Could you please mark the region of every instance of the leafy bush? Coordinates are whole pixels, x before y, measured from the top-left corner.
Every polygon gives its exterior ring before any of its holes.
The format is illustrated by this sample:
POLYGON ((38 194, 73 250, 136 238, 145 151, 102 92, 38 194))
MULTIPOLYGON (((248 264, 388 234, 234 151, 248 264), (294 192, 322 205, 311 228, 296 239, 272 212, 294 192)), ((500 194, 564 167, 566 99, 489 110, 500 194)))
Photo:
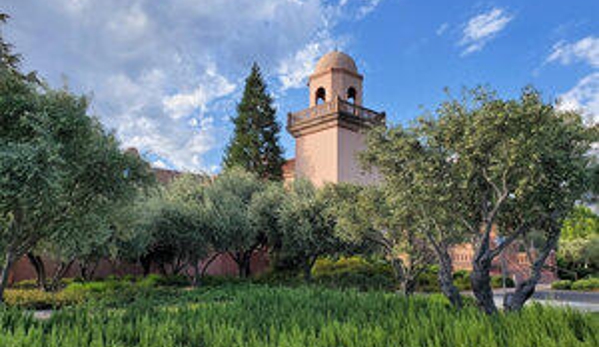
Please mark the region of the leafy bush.
POLYGON ((572 287, 573 282, 569 280, 558 280, 560 281, 556 281, 551 284, 551 288, 557 290, 570 290, 572 287))
POLYGON ((157 283, 161 286, 174 287, 180 287, 189 286, 190 284, 189 278, 183 275, 167 275, 169 276, 160 277, 160 279, 157 283))
MULTIPOLYGON (((495 275, 491 276, 491 284, 492 288, 498 289, 503 287, 503 276, 501 275, 495 275)), ((505 277, 506 287, 509 288, 513 288, 515 287, 515 283, 513 279, 509 277, 505 277)))
POLYGON ((24 280, 13 284, 11 288, 16 289, 37 289, 37 281, 33 279, 28 279, 30 280, 24 280))
POLYGON ((351 257, 342 257, 337 260, 333 260, 326 258, 317 260, 312 270, 312 274, 314 282, 332 288, 356 288, 361 290, 382 289, 390 290, 395 288, 396 284, 391 266, 383 262, 370 261, 358 256, 351 257))
POLYGON ((39 310, 44 309, 59 308, 65 306, 73 305, 82 303, 85 299, 85 295, 80 292, 67 292, 63 291, 55 293, 45 292, 38 289, 7 289, 5 292, 5 303, 9 306, 22 308, 39 310))
POLYGON ((417 282, 417 291, 426 292, 440 292, 440 288, 438 280, 438 266, 431 266, 419 275, 417 282))
POLYGON ((457 270, 453 275, 454 283, 459 290, 462 291, 471 290, 470 272, 466 270, 457 270))
POLYGON ((573 290, 582 291, 598 291, 599 289, 599 278, 590 278, 586 279, 583 279, 576 281, 572 284, 572 288, 573 290))
MULTIPOLYGON (((253 278, 252 282, 258 284, 279 285, 292 286, 296 286, 305 284, 305 281, 301 275, 296 269, 292 270, 286 269, 280 270, 276 270, 272 270, 259 274, 253 278)), ((212 276, 209 281, 204 281, 210 284, 215 283, 214 281, 219 281, 230 283, 231 279, 226 277, 220 277, 212 276)), ((237 276, 233 279, 239 279, 237 276)))
POLYGON ((145 277, 141 279, 140 279, 136 282, 136 286, 142 288, 154 288, 159 286, 162 280, 162 276, 161 276, 157 274, 150 274, 145 277))

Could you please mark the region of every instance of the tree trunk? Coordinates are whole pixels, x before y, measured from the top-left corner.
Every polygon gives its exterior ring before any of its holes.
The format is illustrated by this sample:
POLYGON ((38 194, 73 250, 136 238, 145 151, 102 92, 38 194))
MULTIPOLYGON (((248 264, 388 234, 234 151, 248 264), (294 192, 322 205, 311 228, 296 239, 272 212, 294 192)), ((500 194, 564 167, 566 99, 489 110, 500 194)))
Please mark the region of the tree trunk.
POLYGON ((140 265, 142 266, 143 276, 145 277, 149 275, 150 274, 152 262, 150 258, 148 257, 143 256, 139 258, 140 265))
POLYGON ((200 262, 199 260, 195 260, 193 263, 193 268, 194 272, 193 277, 192 286, 197 288, 198 287, 201 285, 201 279, 200 262))
POLYGON ((487 254, 480 257, 475 257, 472 264, 473 268, 471 275, 471 279, 472 289, 479 307, 482 311, 488 314, 493 314, 498 311, 493 299, 493 293, 491 285, 491 278, 490 273, 492 258, 487 254))
POLYGON ((47 286, 46 290, 54 292, 60 289, 60 282, 68 272, 70 269, 75 260, 73 259, 66 262, 61 262, 58 268, 56 269, 54 274, 50 282, 47 286))
MULTIPOLYGON (((391 258, 391 265, 393 269, 393 273, 396 280, 399 284, 402 292, 406 295, 411 295, 406 275, 406 271, 402 260, 397 258, 391 258)), ((414 283, 412 292, 413 293, 416 284, 414 283)))
POLYGON ((251 274, 251 260, 252 252, 250 251, 246 252, 245 252, 243 256, 244 257, 243 262, 243 277, 245 278, 249 278, 251 274))
POLYGON ((251 252, 247 251, 242 251, 235 253, 229 253, 231 257, 236 263, 238 267, 238 274, 239 278, 248 278, 251 273, 250 265, 251 252))
POLYGON ((507 311, 517 311, 521 310, 527 300, 531 298, 534 293, 542 272, 543 267, 548 257, 555 248, 559 239, 559 231, 557 231, 555 236, 554 234, 548 239, 546 244, 542 251, 532 265, 531 274, 529 278, 523 281, 518 284, 514 293, 510 293, 504 297, 504 309, 507 311))
POLYGON ((318 257, 319 256, 315 256, 313 257, 308 259, 305 263, 303 269, 303 276, 305 281, 309 283, 312 282, 312 276, 311 271, 318 257))
POLYGON ((9 249, 6 253, 4 263, 0 269, 0 303, 4 303, 4 291, 8 284, 8 277, 14 261, 15 256, 13 251, 9 249))
POLYGON ((47 287, 46 278, 47 278, 45 266, 41 257, 36 255, 32 252, 28 252, 27 257, 29 261, 33 267, 36 273, 36 282, 38 289, 46 291, 47 287))
POLYGON ((444 295, 448 298, 450 302, 455 308, 460 309, 462 308, 463 304, 461 295, 458 289, 454 284, 453 279, 453 269, 452 260, 446 248, 444 248, 438 253, 439 269, 438 278, 441 290, 444 295))
POLYGON ((411 276, 408 276, 405 280, 402 286, 402 288, 404 295, 408 297, 414 294, 416 287, 417 283, 416 279, 411 276))
POLYGON ((215 253, 209 258, 203 266, 202 270, 201 271, 201 276, 204 277, 210 265, 213 261, 217 259, 220 254, 219 253, 215 253))

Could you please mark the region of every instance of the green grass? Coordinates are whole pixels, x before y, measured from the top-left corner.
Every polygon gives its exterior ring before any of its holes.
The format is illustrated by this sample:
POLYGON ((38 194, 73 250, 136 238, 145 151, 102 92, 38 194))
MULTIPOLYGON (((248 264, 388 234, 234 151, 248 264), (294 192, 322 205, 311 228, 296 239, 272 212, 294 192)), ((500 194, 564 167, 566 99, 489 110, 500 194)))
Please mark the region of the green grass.
POLYGON ((21 346, 33 347, 136 346, 146 347, 199 346, 231 347, 238 346, 270 346, 277 347, 308 346, 313 347, 366 346, 598 346, 599 320, 597 316, 587 315, 572 311, 533 306, 520 313, 487 317, 470 307, 455 313, 440 296, 420 297, 408 300, 390 293, 376 292, 339 291, 312 287, 290 288, 240 284, 203 288, 198 290, 160 289, 141 291, 136 297, 120 301, 113 297, 106 302, 101 301, 62 310, 47 321, 39 321, 19 309, 6 309, 0 312, 0 346, 14 347, 21 346))

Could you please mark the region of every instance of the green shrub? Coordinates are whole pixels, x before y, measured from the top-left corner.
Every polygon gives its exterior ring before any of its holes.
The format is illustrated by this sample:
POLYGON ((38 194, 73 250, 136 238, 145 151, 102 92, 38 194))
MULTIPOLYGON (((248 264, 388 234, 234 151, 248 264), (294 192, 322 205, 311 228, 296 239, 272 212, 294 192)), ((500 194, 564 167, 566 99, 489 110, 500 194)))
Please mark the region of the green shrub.
POLYGON ((572 281, 568 280, 558 280, 560 281, 556 281, 551 284, 551 288, 557 290, 568 290, 572 289, 572 281))
MULTIPOLYGON (((498 289, 499 288, 503 288, 503 276, 501 275, 494 275, 492 276, 491 277, 491 284, 492 288, 498 289)), ((509 288, 513 288, 515 287, 515 283, 513 279, 509 277, 505 277, 506 287, 509 288)))
MULTIPOLYGON (((241 284, 246 284, 252 282, 252 279, 240 278, 236 276, 205 276, 202 280, 202 286, 227 286, 241 284)), ((260 281, 260 277, 258 277, 254 280, 260 281)), ((272 283, 275 284, 277 283, 272 283)))
POLYGON ((470 272, 466 270, 458 270, 453 274, 454 284, 458 289, 458 290, 463 291, 471 290, 470 272))
POLYGON ((362 290, 382 289, 389 290, 396 288, 396 284, 391 266, 384 262, 370 261, 358 256, 342 257, 335 261, 327 258, 317 260, 312 270, 312 274, 314 282, 331 288, 356 288, 362 290))
POLYGON ((170 275, 166 276, 160 277, 158 284, 162 286, 173 287, 183 287, 188 286, 191 284, 188 277, 183 275, 170 275))
POLYGON ((5 303, 9 306, 17 307, 21 308, 39 310, 44 309, 59 308, 65 306, 73 305, 82 303, 85 299, 85 297, 82 293, 74 292, 67 292, 63 291, 55 293, 47 292, 37 289, 7 289, 5 292, 5 303))
POLYGON ((421 273, 417 280, 417 291, 426 292, 428 293, 433 292, 440 292, 440 287, 438 279, 438 266, 429 266, 425 271, 421 273))
MULTIPOLYGON (((259 274, 253 278, 252 282, 260 284, 277 285, 295 286, 300 285, 305 283, 300 273, 294 270, 272 270, 259 274)), ((226 281, 226 277, 222 280, 226 281)), ((213 283, 211 280, 209 283, 213 283)))
POLYGON ((30 280, 25 280, 17 282, 18 283, 13 284, 11 288, 16 289, 36 289, 38 288, 37 283, 37 281, 33 279, 28 279, 30 280))
POLYGON ((572 288, 573 290, 582 291, 599 291, 599 278, 589 278, 587 279, 583 279, 576 281, 572 284, 572 288))
POLYGON ((74 282, 70 284, 61 291, 71 294, 77 294, 85 296, 93 295, 97 297, 103 294, 126 290, 133 286, 130 282, 113 279, 107 280, 102 281, 82 282, 74 282))
POLYGON ((135 284, 137 287, 144 288, 154 288, 159 286, 161 282, 162 278, 162 276, 157 274, 150 274, 138 280, 135 284))

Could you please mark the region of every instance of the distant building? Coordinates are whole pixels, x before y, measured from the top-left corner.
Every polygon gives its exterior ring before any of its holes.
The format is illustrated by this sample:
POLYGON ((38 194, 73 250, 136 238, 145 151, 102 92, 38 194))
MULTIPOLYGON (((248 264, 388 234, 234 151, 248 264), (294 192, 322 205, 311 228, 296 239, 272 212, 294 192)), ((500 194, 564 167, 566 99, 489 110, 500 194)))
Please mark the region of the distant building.
POLYGON ((309 78, 309 108, 288 114, 287 129, 295 139, 295 158, 288 161, 284 167, 284 178, 288 181, 297 178, 307 178, 319 187, 327 182, 334 183, 344 182, 365 183, 374 183, 377 179, 376 172, 365 172, 361 169, 356 157, 359 151, 365 150, 365 131, 374 125, 385 124, 385 113, 373 111, 362 106, 363 96, 363 77, 359 72, 353 59, 345 53, 334 51, 322 57, 318 62, 314 72, 309 78))

